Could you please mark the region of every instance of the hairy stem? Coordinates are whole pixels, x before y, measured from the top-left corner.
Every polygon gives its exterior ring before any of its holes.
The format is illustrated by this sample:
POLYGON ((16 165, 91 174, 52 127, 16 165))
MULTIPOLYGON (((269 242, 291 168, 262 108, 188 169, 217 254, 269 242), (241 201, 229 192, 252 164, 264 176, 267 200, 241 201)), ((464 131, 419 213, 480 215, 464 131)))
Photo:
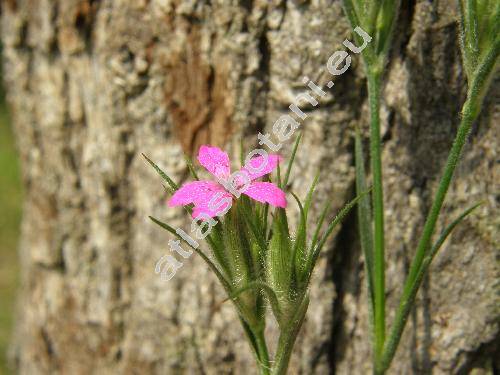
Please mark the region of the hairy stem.
POLYGON ((258 355, 260 361, 259 365, 261 374, 264 375, 270 375, 270 366, 268 350, 264 333, 264 329, 260 329, 255 331, 254 332, 258 355))
POLYGON ((306 295, 302 300, 295 314, 286 325, 280 328, 280 335, 272 373, 274 375, 286 375, 294 345, 298 334, 302 325, 309 303, 309 297, 306 295))

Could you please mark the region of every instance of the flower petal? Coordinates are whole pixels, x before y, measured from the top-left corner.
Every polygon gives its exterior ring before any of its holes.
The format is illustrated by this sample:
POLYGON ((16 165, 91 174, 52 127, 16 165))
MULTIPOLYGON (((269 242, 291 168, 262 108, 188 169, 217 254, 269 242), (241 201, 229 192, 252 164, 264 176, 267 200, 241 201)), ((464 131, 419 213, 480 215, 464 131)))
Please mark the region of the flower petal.
POLYGON ((249 186, 243 193, 255 200, 264 203, 268 203, 274 206, 279 207, 285 208, 287 204, 286 199, 285 193, 277 186, 273 183, 267 182, 257 182, 253 181, 249 186))
POLYGON ((231 208, 233 199, 232 195, 224 190, 217 192, 213 193, 211 197, 205 201, 195 205, 192 214, 192 218, 196 218, 202 213, 210 217, 214 217, 217 216, 221 217, 231 208))
POLYGON ((247 164, 242 168, 249 176, 251 180, 255 179, 268 174, 272 172, 282 160, 281 156, 273 154, 270 154, 266 157, 259 155, 252 158, 249 162, 249 167, 247 164))
POLYGON ((168 202, 168 205, 171 207, 182 205, 187 205, 193 203, 196 205, 206 202, 208 203, 214 194, 219 191, 225 192, 222 186, 214 182, 210 181, 195 181, 186 183, 180 188, 175 192, 168 202))
POLYGON ((219 148, 206 145, 202 145, 199 150, 198 156, 197 158, 201 165, 205 167, 210 173, 217 177, 223 178, 227 178, 230 173, 230 163, 228 155, 223 151, 219 148))
POLYGON ((192 212, 192 216, 195 220, 200 214, 206 215, 209 217, 216 217, 217 215, 218 214, 214 211, 209 209, 208 207, 196 206, 193 210, 192 212))

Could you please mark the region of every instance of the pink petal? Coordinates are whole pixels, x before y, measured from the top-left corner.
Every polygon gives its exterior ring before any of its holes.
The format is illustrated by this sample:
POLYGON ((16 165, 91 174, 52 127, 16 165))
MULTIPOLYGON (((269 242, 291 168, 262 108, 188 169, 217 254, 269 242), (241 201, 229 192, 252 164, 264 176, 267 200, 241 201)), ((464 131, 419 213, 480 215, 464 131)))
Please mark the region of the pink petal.
POLYGON ((197 218, 201 213, 205 214, 210 217, 221 216, 225 213, 224 211, 230 209, 232 204, 232 195, 227 192, 222 190, 220 193, 216 192, 211 195, 209 199, 196 205, 192 213, 192 218, 197 218))
POLYGON ((195 181, 186 183, 180 188, 175 192, 168 202, 168 205, 171 207, 182 205, 187 205, 193 203, 196 205, 201 203, 208 202, 216 192, 221 191, 225 192, 222 186, 214 182, 210 181, 195 181))
POLYGON ((279 207, 285 208, 287 204, 285 194, 283 191, 274 184, 269 182, 257 182, 253 181, 250 185, 243 193, 255 200, 264 203, 268 203, 274 206, 279 207))
POLYGON ((195 207, 192 212, 192 216, 195 220, 199 215, 203 214, 208 216, 209 217, 216 217, 217 215, 217 213, 210 209, 206 207, 197 206, 199 207, 195 207))
POLYGON ((278 155, 273 154, 269 154, 267 158, 266 158, 261 155, 252 158, 249 163, 251 168, 255 169, 259 169, 259 171, 254 171, 248 168, 247 164, 242 168, 249 176, 251 180, 255 179, 270 173, 277 167, 278 163, 282 161, 282 157, 278 155))
POLYGON ((198 156, 198 160, 202 166, 203 166, 212 174, 217 177, 226 178, 230 173, 230 162, 227 153, 216 147, 206 146, 208 145, 202 145, 199 150, 198 156))

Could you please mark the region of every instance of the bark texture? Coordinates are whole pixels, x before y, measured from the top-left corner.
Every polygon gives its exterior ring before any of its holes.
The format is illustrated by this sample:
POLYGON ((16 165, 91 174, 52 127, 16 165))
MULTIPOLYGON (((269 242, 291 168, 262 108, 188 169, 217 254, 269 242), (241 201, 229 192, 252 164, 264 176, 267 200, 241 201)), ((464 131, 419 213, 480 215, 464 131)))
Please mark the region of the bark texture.
MULTIPOLYGON (((249 150, 255 146, 257 130, 268 130, 303 88, 304 75, 324 85, 331 79, 324 64, 350 32, 339 1, 51 0, 8 0, 1 3, 1 31, 4 47, 4 72, 23 170, 25 198, 20 255, 23 270, 18 317, 10 356, 20 374, 247 374, 254 373, 253 361, 235 313, 208 268, 197 255, 187 260, 172 281, 163 283, 154 271, 155 262, 168 251, 168 235, 146 219, 149 214, 179 226, 187 223, 183 210, 167 209, 160 180, 139 155, 143 151, 181 182, 189 177, 181 154, 195 152, 200 144, 211 143, 236 151, 241 136, 249 150)), ((485 203, 455 231, 440 253, 423 288, 390 374, 492 374, 498 358, 499 317, 498 260, 498 143, 500 117, 498 84, 492 87, 454 180, 441 221, 443 225, 471 204, 484 199, 485 203)), ((387 268, 389 324, 438 178, 459 121, 459 109, 464 99, 465 81, 458 49, 455 0, 403 2, 384 89, 383 122, 388 261, 387 268)), ((369 374, 371 369, 365 283, 354 218, 349 217, 321 257, 314 278, 310 308, 293 357, 291 374, 369 374)), ((317 107, 302 106, 308 115, 303 125, 304 139, 292 177, 292 190, 303 196, 319 167, 323 171, 315 210, 328 199, 333 199, 332 216, 353 193, 353 126, 366 127, 368 116, 364 74, 359 56, 353 56, 351 69, 335 80, 335 86, 317 107)), ((292 142, 284 147, 286 156, 292 142)))

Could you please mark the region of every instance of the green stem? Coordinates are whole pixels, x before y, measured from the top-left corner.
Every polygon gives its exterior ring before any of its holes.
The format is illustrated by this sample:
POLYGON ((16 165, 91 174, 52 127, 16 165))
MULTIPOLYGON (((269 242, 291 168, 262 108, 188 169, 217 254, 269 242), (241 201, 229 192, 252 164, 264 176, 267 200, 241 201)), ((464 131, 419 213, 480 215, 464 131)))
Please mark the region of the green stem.
POLYGON ((471 130, 472 125, 480 111, 483 97, 489 85, 489 80, 495 68, 500 51, 500 38, 493 45, 477 68, 474 76, 471 81, 467 99, 462 110, 462 118, 445 166, 434 200, 424 226, 423 232, 417 247, 415 256, 410 267, 410 271, 405 283, 401 299, 390 335, 385 346, 381 364, 383 370, 388 369, 395 354, 416 295, 423 277, 421 270, 434 230, 456 166, 461 156, 463 147, 471 130))
POLYGON ((264 333, 264 329, 254 330, 254 335, 255 337, 258 354, 260 362, 259 364, 262 375, 270 375, 270 366, 268 350, 264 333))
POLYGON ((309 301, 309 297, 306 295, 302 300, 295 314, 286 326, 280 327, 281 330, 274 362, 275 362, 272 373, 274 375, 286 375, 294 345, 296 339, 302 325, 307 309, 309 301))
POLYGON ((282 331, 279 338, 278 347, 276 354, 275 361, 275 366, 273 369, 273 375, 285 375, 287 371, 288 367, 294 344, 295 338, 289 331, 282 331))
POLYGON ((380 121, 380 73, 368 68, 368 93, 370 108, 370 152, 371 166, 373 177, 373 192, 372 196, 373 202, 374 226, 374 256, 373 260, 374 294, 374 356, 376 367, 381 357, 385 338, 385 270, 384 247, 384 213, 383 194, 382 173, 381 150, 380 121))

